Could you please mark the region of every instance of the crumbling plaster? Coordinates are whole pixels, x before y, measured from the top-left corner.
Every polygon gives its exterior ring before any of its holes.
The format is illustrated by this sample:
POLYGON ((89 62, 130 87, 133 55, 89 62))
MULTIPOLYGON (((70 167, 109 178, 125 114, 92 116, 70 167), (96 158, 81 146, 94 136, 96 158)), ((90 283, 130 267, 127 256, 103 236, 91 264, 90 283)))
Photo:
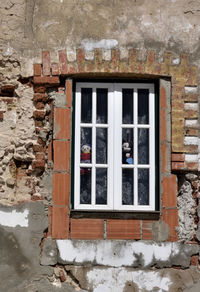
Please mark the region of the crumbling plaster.
MULTIPOLYGON (((155 264, 157 258, 151 254, 153 258, 145 272, 131 267, 123 267, 122 262, 115 267, 104 268, 99 266, 85 267, 84 261, 76 260, 79 265, 84 264, 84 267, 68 266, 74 262, 64 262, 65 266, 66 280, 61 277, 58 267, 50 267, 57 263, 57 247, 55 241, 45 240, 42 248, 44 232, 47 227, 47 210, 46 205, 51 204, 51 169, 49 168, 40 180, 34 173, 29 177, 22 175, 31 169, 29 163, 34 159, 33 146, 37 139, 33 118, 33 90, 30 86, 33 73, 33 63, 40 63, 41 50, 50 50, 52 59, 57 60, 57 50, 66 48, 69 61, 74 61, 76 57, 76 49, 80 47, 86 49, 86 59, 92 59, 94 55, 93 48, 103 48, 103 58, 108 61, 111 57, 110 49, 119 47, 121 56, 126 59, 129 47, 141 49, 139 58, 144 59, 147 48, 155 50, 157 59, 162 57, 164 51, 173 51, 177 57, 172 62, 178 65, 180 52, 189 53, 190 59, 200 68, 200 1, 182 0, 123 0, 44 0, 5 0, 0 2, 0 86, 10 84, 15 88, 15 92, 12 104, 1 102, 0 107, 4 114, 4 118, 1 122, 0 135, 0 234, 0 267, 1 289, 10 292, 27 292, 66 291, 70 292, 83 290, 96 292, 109 291, 121 292, 140 291, 199 291, 199 271, 195 268, 181 270, 162 268, 164 266, 172 266, 177 264, 177 259, 167 264, 162 262, 159 271, 149 267, 155 264), (29 202, 33 194, 46 198, 43 202, 29 202), (21 164, 20 172, 16 180, 16 162, 21 164), (40 245, 43 252, 40 265, 40 245), (26 84, 22 82, 25 77, 26 84), (15 207, 1 206, 8 205, 15 207)), ((193 237, 197 227, 193 220, 195 201, 192 195, 192 186, 191 181, 184 178, 180 190, 178 199, 179 217, 179 226, 178 230, 179 238, 183 241, 190 241, 193 237)), ((173 250, 172 246, 182 247, 178 244, 153 244, 157 250, 165 247, 164 257, 166 251, 173 250)), ((189 266, 188 258, 185 259, 186 252, 178 248, 181 261, 185 260, 187 264, 179 264, 185 267, 189 266)), ((133 243, 134 247, 144 245, 143 249, 148 247, 143 243, 133 243)), ((141 260, 142 256, 140 250, 134 255, 141 260)), ((188 254, 198 254, 196 250, 188 254)), ((49 125, 46 123, 46 130, 49 131, 49 125)), ((200 239, 198 226, 197 238, 200 239)), ((187 122, 194 123, 194 119, 187 122)), ((84 248, 88 251, 88 244, 84 248)), ((103 260, 98 264, 105 264, 103 260)), ((55 102, 60 102, 55 97, 55 102)), ((124 254, 129 251, 124 249, 124 254)), ((189 139, 185 142, 190 143, 189 139)))

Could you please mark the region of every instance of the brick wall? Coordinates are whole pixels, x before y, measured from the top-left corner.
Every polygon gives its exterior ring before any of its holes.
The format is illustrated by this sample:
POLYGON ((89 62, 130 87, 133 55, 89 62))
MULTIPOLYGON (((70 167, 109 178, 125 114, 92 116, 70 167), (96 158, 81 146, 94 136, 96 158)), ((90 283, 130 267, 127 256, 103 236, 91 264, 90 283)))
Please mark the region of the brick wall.
MULTIPOLYGON (((198 75, 197 67, 190 65, 188 56, 184 54, 178 59, 169 52, 165 53, 162 61, 158 60, 154 51, 148 51, 145 60, 138 60, 138 50, 130 49, 127 59, 120 59, 120 52, 115 49, 111 50, 111 56, 110 60, 103 58, 102 50, 96 49, 93 53, 94 57, 88 59, 83 49, 78 49, 73 61, 68 60, 66 50, 58 51, 59 63, 51 63, 50 52, 42 52, 42 64, 34 64, 34 80, 36 109, 34 117, 39 132, 42 127, 42 120, 46 118, 46 113, 43 109, 43 104, 47 99, 46 90, 50 87, 57 88, 58 94, 65 92, 66 102, 59 106, 54 106, 54 120, 58 129, 54 135, 53 144, 49 145, 49 158, 53 150, 53 206, 51 210, 52 218, 52 237, 57 238, 98 239, 102 238, 115 239, 153 239, 152 231, 155 224, 165 222, 170 230, 168 240, 173 241, 177 240, 176 226, 178 225, 177 196, 177 176, 171 172, 198 170, 198 135, 197 122, 198 118, 197 79, 198 75), (71 124, 72 82, 70 78, 83 76, 91 78, 91 74, 102 77, 110 76, 117 77, 162 78, 170 77, 170 94, 161 82, 160 89, 160 123, 161 181, 161 215, 159 221, 153 220, 93 219, 85 218, 81 219, 71 218, 70 213, 70 174, 71 124), (60 84, 60 76, 66 78, 65 87, 60 84), (171 124, 167 124, 168 115, 171 110, 171 124), (169 107, 171 101, 171 109, 169 107)), ((41 154, 45 145, 39 140, 35 148, 39 158, 33 162, 35 167, 43 170, 44 164, 41 154)), ((52 119, 53 107, 48 117, 52 119)))

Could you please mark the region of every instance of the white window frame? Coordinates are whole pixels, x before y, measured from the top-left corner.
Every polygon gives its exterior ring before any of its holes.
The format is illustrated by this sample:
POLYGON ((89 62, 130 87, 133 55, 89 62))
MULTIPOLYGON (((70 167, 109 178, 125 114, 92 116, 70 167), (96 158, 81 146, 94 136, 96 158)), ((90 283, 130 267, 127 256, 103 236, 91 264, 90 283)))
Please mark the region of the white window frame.
POLYGON ((74 210, 99 210, 142 211, 151 211, 155 210, 155 99, 154 84, 150 83, 110 83, 76 82, 75 107, 75 131, 74 176, 74 210), (123 164, 123 168, 134 168, 134 205, 122 205, 122 166, 121 162, 122 152, 122 128, 149 128, 149 165, 137 165, 137 131, 134 129, 134 165, 123 164), (95 205, 95 167, 103 167, 107 168, 107 205, 95 205), (80 167, 85 167, 92 167, 92 195, 91 204, 80 204, 80 167), (88 164, 89 163, 84 164, 80 162, 80 131, 81 127, 92 127, 92 163, 88 164), (108 144, 107 155, 107 164, 101 165, 95 163, 96 151, 95 153, 96 145, 96 127, 104 127, 108 129, 107 146, 108 144), (96 124, 96 88, 108 88, 108 120, 107 124, 96 124), (137 173, 137 168, 149 168, 149 205, 137 205, 138 192, 137 173), (122 124, 122 88, 133 89, 134 95, 133 109, 134 117, 133 125, 122 124), (137 97, 137 93, 138 89, 149 89, 149 124, 147 125, 137 123, 138 114, 137 97), (81 123, 81 88, 92 88, 92 124, 85 124, 81 123))

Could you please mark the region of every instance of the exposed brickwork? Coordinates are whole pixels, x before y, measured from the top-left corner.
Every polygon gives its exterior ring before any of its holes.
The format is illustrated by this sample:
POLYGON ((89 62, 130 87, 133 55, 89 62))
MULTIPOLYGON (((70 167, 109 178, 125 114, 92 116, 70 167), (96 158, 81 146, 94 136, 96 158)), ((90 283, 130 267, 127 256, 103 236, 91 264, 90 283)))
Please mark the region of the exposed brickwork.
POLYGON ((100 219, 71 219, 71 238, 74 239, 103 239, 104 237, 104 220, 100 219))
MULTIPOLYGON (((168 129, 166 128, 169 108, 166 102, 166 93, 165 88, 160 87, 160 132, 161 154, 161 203, 161 209, 162 215, 161 219, 167 223, 170 229, 170 235, 169 240, 173 241, 177 239, 176 227, 178 223, 176 205, 177 185, 176 176, 170 174, 170 170, 176 171, 189 170, 198 170, 198 163, 195 161, 186 161, 186 154, 192 154, 198 153, 198 146, 194 144, 185 144, 185 137, 198 137, 198 131, 197 127, 186 123, 187 120, 198 118, 198 111, 191 108, 186 110, 184 104, 190 102, 198 102, 198 96, 196 92, 198 72, 196 67, 189 64, 188 56, 184 54, 181 56, 180 63, 176 64, 172 63, 173 57, 172 53, 168 52, 164 54, 162 63, 159 61, 153 50, 147 52, 146 59, 140 60, 138 51, 134 49, 129 50, 128 58, 121 60, 119 50, 115 49, 111 50, 111 60, 103 60, 102 50, 98 49, 94 49, 94 59, 87 60, 83 49, 76 50, 76 60, 70 62, 67 58, 66 50, 62 50, 58 52, 58 63, 51 63, 50 52, 43 52, 42 57, 42 64, 34 64, 34 90, 35 92, 33 100, 36 108, 34 115, 37 134, 43 129, 44 119, 48 119, 52 124, 54 115, 54 142, 47 145, 39 137, 38 142, 34 147, 36 158, 33 162, 33 169, 37 167, 43 169, 45 165, 45 160, 48 156, 48 161, 54 161, 53 188, 53 196, 54 206, 52 210, 52 236, 56 238, 69 238, 69 218, 70 172, 71 124, 72 90, 72 81, 67 79, 65 84, 66 98, 66 106, 61 108, 56 108, 53 115, 53 105, 49 102, 46 90, 49 87, 57 87, 58 93, 63 94, 65 89, 60 85, 60 80, 59 75, 67 77, 72 75, 81 74, 100 74, 118 76, 122 73, 140 77, 150 76, 157 77, 163 76, 171 78, 172 98, 171 102, 172 134, 172 143, 171 170, 169 166, 169 143, 167 133, 168 129), (46 102, 50 104, 51 112, 50 114, 45 111, 46 102)), ((106 227, 107 238, 138 239, 152 240, 152 231, 153 221, 145 220, 141 221, 137 220, 118 220, 108 219, 106 227)), ((96 239, 106 237, 103 233, 103 220, 98 219, 71 219, 71 238, 96 239)))
POLYGON ((119 220, 109 219, 111 220, 107 220, 107 239, 141 239, 140 226, 140 221, 138 220, 119 220))

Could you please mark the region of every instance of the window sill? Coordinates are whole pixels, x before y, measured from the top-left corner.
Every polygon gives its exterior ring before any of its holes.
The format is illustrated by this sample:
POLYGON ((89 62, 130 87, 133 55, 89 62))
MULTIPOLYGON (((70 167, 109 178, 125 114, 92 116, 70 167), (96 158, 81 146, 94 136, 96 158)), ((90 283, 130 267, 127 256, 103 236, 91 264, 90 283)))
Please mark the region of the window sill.
POLYGON ((160 218, 160 211, 100 211, 82 210, 80 211, 76 210, 71 210, 70 213, 70 217, 73 218, 78 218, 76 219, 85 218, 104 219, 130 219, 149 220, 159 220, 160 218))

